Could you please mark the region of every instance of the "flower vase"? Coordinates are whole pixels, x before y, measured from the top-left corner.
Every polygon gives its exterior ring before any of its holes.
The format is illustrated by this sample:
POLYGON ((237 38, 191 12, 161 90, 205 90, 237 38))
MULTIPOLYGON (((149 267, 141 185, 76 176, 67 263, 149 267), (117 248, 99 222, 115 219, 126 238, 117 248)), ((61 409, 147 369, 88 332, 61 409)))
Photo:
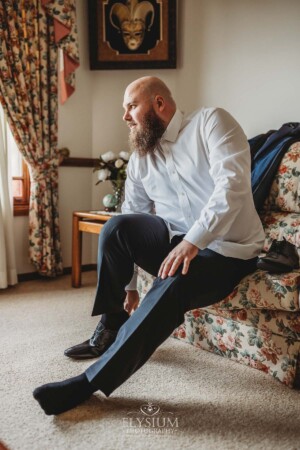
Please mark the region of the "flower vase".
POLYGON ((111 181, 113 188, 113 194, 116 200, 116 203, 115 210, 119 210, 118 209, 121 205, 123 198, 123 197, 125 182, 124 180, 119 180, 115 181, 111 181))
POLYGON ((112 184, 113 190, 113 194, 109 194, 107 195, 103 198, 103 202, 105 209, 105 211, 110 212, 114 212, 118 210, 121 204, 124 190, 125 180, 110 180, 112 184))

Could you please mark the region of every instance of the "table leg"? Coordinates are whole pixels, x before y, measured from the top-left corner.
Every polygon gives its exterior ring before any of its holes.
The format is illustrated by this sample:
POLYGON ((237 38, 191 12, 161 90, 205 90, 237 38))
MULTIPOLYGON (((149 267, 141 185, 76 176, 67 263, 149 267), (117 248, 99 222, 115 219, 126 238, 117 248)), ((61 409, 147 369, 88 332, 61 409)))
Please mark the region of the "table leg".
POLYGON ((79 224, 80 218, 74 214, 73 215, 72 238, 72 287, 79 288, 81 285, 81 271, 82 249, 82 233, 79 229, 79 224))

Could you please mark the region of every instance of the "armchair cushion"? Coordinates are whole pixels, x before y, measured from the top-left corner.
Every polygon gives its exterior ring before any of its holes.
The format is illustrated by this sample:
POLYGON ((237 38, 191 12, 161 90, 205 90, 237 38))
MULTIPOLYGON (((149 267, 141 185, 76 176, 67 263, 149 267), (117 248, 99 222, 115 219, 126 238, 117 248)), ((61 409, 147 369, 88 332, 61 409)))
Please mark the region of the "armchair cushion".
POLYGON ((300 213, 277 212, 271 211, 266 211, 260 215, 264 227, 265 235, 264 250, 266 251, 270 248, 271 244, 274 239, 278 240, 282 240, 284 236, 284 238, 296 246, 300 256, 300 213))
POLYGON ((223 300, 216 304, 218 308, 227 310, 240 309, 265 309, 276 310, 299 311, 299 293, 298 288, 300 284, 300 272, 299 270, 283 274, 270 274, 262 270, 258 270, 253 273, 243 278, 233 292, 223 300))
POLYGON ((274 178, 269 195, 265 203, 264 208, 275 211, 295 212, 300 213, 300 142, 293 143, 285 154, 282 160, 279 168, 274 178))

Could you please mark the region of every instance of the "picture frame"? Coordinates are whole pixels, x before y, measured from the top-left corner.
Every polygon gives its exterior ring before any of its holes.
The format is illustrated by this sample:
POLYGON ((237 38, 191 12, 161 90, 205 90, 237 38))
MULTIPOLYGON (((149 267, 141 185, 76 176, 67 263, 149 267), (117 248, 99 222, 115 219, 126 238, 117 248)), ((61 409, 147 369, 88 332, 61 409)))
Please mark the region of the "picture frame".
POLYGON ((90 70, 139 69, 176 68, 176 0, 88 0, 89 40, 90 70))

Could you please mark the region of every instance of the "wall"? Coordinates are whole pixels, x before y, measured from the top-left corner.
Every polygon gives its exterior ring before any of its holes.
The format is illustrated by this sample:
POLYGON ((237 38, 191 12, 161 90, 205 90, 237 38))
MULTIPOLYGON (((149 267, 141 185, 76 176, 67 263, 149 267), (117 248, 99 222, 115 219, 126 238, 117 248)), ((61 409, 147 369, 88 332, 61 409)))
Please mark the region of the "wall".
MULTIPOLYGON (((178 69, 136 71, 88 71, 88 50, 86 0, 77 0, 79 27, 81 66, 77 73, 77 84, 76 91, 67 103, 60 108, 59 129, 60 144, 70 147, 73 156, 90 156, 95 157, 108 150, 119 151, 127 148, 127 128, 122 122, 122 103, 124 89, 128 83, 140 76, 151 74, 159 76, 169 85, 180 108, 187 112, 203 105, 224 107, 240 122, 249 137, 279 127, 286 121, 300 121, 299 111, 300 97, 299 83, 300 63, 298 44, 300 40, 300 0, 178 0, 178 69)), ((76 209, 101 209, 101 198, 109 188, 108 183, 95 187, 95 179, 88 169, 61 168, 59 173, 64 177, 60 187, 61 201, 61 220, 65 266, 70 266, 70 230, 71 210, 76 209)), ((84 246, 85 251, 84 262, 95 262, 97 243, 92 237, 84 246)), ((25 246, 23 239, 18 248, 23 255, 25 246)), ((26 234, 24 223, 19 231, 24 238, 26 234)))
POLYGON ((300 121, 299 110, 300 92, 297 88, 300 68, 300 61, 297 46, 300 36, 300 2, 296 0, 218 0, 208 1, 186 0, 184 11, 183 26, 194 21, 193 25, 187 28, 187 34, 184 33, 183 67, 179 85, 179 99, 184 102, 183 87, 188 81, 188 74, 191 70, 191 79, 196 81, 196 96, 186 106, 194 106, 197 101, 201 104, 219 105, 229 110, 241 123, 249 137, 279 126, 286 121, 300 121), (190 44, 197 41, 196 52, 190 44), (197 14, 192 8, 197 6, 197 14))

